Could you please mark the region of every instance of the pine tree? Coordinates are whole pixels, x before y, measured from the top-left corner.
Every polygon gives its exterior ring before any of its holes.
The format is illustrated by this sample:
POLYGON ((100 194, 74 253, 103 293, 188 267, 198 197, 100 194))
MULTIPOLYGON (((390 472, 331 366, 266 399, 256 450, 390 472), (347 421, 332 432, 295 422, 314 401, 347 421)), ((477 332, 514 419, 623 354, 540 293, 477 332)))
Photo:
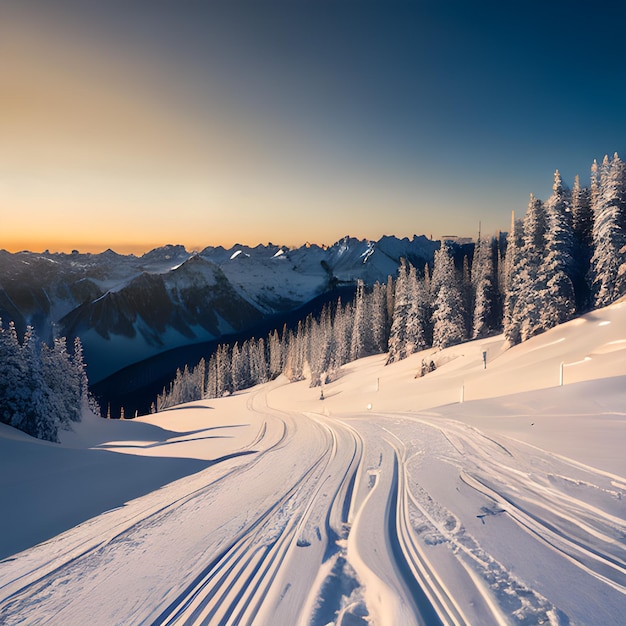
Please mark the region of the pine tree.
POLYGON ((593 241, 593 212, 591 202, 591 193, 589 189, 580 186, 580 176, 576 175, 572 192, 572 211, 574 238, 574 254, 575 264, 573 282, 576 299, 576 307, 578 311, 584 310, 589 306, 590 292, 586 278, 590 271, 590 264, 593 241))
POLYGON ((60 418, 51 402, 51 391, 47 386, 44 378, 36 333, 33 327, 28 326, 22 342, 20 353, 27 375, 22 384, 23 397, 19 428, 36 437, 54 442, 58 441, 58 429, 61 422, 60 418))
POLYGON ((359 279, 357 282, 357 288, 354 303, 352 333, 350 351, 350 360, 353 361, 365 355, 367 342, 368 326, 366 317, 365 298, 365 289, 363 281, 359 279))
POLYGON ((388 343, 389 353, 387 363, 391 363, 403 359, 407 356, 406 352, 407 334, 407 324, 410 310, 409 289, 409 272, 406 260, 402 257, 395 284, 394 295, 394 306, 390 334, 388 343))
POLYGON ((66 348, 66 338, 56 338, 53 342, 53 347, 49 348, 46 344, 42 345, 40 353, 41 373, 46 387, 45 392, 48 396, 47 401, 58 420, 60 425, 67 425, 71 422, 78 422, 81 418, 81 409, 83 402, 83 392, 86 400, 86 379, 82 368, 78 369, 76 363, 71 360, 66 348))
POLYGON ((430 320, 431 316, 430 295, 424 280, 419 278, 416 270, 414 266, 410 265, 408 273, 408 294, 409 302, 408 315, 406 325, 406 334, 405 353, 408 355, 427 348, 431 342, 431 337, 430 320))
MULTIPOLYGON (((275 329, 270 335, 268 340, 269 350, 269 378, 272 380, 279 376, 282 371, 283 365, 283 345, 277 331, 275 329)), ((285 336, 286 331, 283 329, 283 336, 285 336)))
POLYGON ((492 250, 488 241, 479 239, 476 244, 472 266, 472 282, 474 293, 474 302, 471 337, 475 339, 486 336, 497 329, 496 292, 492 250))
POLYGON ((268 364, 264 339, 262 337, 257 341, 251 340, 249 347, 250 377, 252 385, 262 384, 269 380, 268 373, 268 364))
POLYGON ((377 354, 387 352, 387 336, 388 330, 386 297, 387 287, 376 282, 368 301, 368 318, 371 320, 370 325, 370 338, 371 342, 370 349, 370 354, 377 354))
POLYGON ((572 279, 575 272, 573 223, 569 191, 564 187, 558 169, 554 176, 553 194, 545 204, 547 227, 545 235, 545 252, 539 274, 544 291, 542 295, 541 324, 541 332, 572 318, 575 312, 575 297, 572 279))
POLYGON ((22 418, 21 413, 26 400, 24 390, 25 380, 28 375, 21 357, 21 349, 14 323, 10 322, 8 328, 4 328, 0 319, 0 421, 15 427, 20 428, 22 418))
POLYGON ((216 397, 222 397, 233 392, 232 381, 231 358, 228 346, 224 344, 220 344, 217 349, 216 354, 216 361, 215 365, 216 375, 216 397))
POLYGON ((625 290, 624 272, 620 273, 626 257, 626 168, 616 153, 611 161, 605 156, 600 172, 600 188, 593 208, 594 222, 592 234, 594 247, 590 273, 592 294, 595 307, 606 306, 617 299, 625 290))
POLYGON ((463 310, 463 303, 460 285, 457 279, 453 260, 446 243, 442 241, 439 249, 435 253, 433 274, 431 284, 431 289, 434 295, 433 304, 433 347, 444 348, 462 342, 466 337, 466 328, 463 310))

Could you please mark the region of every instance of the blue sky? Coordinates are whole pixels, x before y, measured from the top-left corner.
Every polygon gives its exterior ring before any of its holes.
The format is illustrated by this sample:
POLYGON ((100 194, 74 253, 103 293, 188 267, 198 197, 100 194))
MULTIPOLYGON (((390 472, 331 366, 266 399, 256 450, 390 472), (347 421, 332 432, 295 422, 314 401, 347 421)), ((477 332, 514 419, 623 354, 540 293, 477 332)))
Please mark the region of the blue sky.
POLYGON ((484 233, 507 228, 511 210, 524 213, 530 192, 546 199, 556 167, 570 185, 577 172, 586 183, 592 159, 624 149, 626 133, 626 76, 622 43, 626 12, 622 2, 594 6, 560 2, 362 2, 350 1, 218 2, 182 1, 86 2, 24 0, 0 4, 1 99, 0 208, 8 218, 0 248, 143 250, 165 243, 182 243, 192 249, 211 244, 332 242, 345 234, 376 239, 383 234, 474 235, 481 220, 484 233))

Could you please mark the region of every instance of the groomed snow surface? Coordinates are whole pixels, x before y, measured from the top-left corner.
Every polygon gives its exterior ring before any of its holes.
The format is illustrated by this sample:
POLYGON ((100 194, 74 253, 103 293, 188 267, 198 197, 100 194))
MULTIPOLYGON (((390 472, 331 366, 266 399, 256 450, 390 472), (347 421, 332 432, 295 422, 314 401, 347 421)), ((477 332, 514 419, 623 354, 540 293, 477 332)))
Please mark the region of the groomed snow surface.
POLYGON ((501 336, 415 356, 384 368, 385 356, 370 357, 346 366, 340 379, 321 390, 281 379, 228 398, 194 403, 151 416, 124 422, 87 418, 58 445, 37 441, 5 426, 0 430, 0 559, 0 624, 233 624, 294 625, 527 624, 623 624, 626 608, 626 302, 581 317, 505 352, 501 336), (414 378, 423 358, 435 361, 438 369, 422 378, 414 378))

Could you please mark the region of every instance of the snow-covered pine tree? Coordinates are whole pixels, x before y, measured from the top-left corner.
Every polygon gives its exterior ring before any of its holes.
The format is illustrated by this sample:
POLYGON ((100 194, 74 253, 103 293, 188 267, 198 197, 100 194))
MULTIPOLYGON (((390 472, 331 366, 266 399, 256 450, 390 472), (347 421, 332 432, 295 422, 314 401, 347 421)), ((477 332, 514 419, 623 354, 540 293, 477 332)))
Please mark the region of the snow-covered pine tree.
POLYGON ((386 301, 387 293, 387 285, 376 283, 368 299, 368 304, 367 309, 370 322, 370 340, 371 342, 369 352, 371 354, 377 354, 387 352, 387 332, 388 327, 387 320, 387 306, 386 301))
POLYGON ((365 287, 363 282, 360 278, 357 282, 357 286, 353 308, 353 316, 352 333, 350 349, 350 360, 353 361, 365 355, 368 338, 368 320, 366 315, 365 294, 365 287))
POLYGON ((327 371, 329 362, 328 359, 329 345, 331 337, 331 333, 324 314, 319 322, 313 321, 310 329, 309 340, 308 360, 310 371, 310 386, 313 387, 319 386, 325 382, 325 374, 327 371))
MULTIPOLYGON (((213 398, 217 397, 217 357, 215 352, 209 358, 207 369, 206 379, 205 398, 213 398)), ((156 408, 158 412, 161 409, 158 397, 156 408)))
POLYGON ((517 270, 521 260, 521 253, 523 246, 523 225, 520 219, 516 221, 512 211, 511 224, 507 237, 506 254, 503 265, 503 281, 502 279, 504 297, 503 308, 503 329, 506 341, 511 346, 520 342, 520 326, 515 314, 518 307, 517 303, 521 296, 521 281, 517 270))
POLYGON ((221 397, 233 391, 232 384, 231 357, 228 346, 224 344, 220 344, 217 349, 216 354, 216 397, 221 397))
POLYGON ((235 342, 231 352, 231 371, 233 392, 247 387, 249 383, 249 355, 247 349, 247 341, 245 344, 245 351, 240 348, 238 342, 235 342))
POLYGON ((591 202, 591 194, 590 190, 581 186, 579 176, 576 175, 571 195, 573 227, 574 235, 574 254, 575 266, 573 282, 576 299, 576 307, 578 311, 584 310, 589 306, 590 294, 589 287, 586 279, 589 273, 593 239, 592 235, 593 229, 593 212, 591 202))
POLYGON ((433 294, 433 313, 432 317, 433 333, 433 347, 444 348, 462 342, 466 337, 466 331, 463 302, 460 285, 456 273, 453 260, 446 242, 442 241, 439 249, 435 252, 433 273, 431 283, 431 290, 433 294))
POLYGON ((14 323, 10 322, 6 329, 0 319, 0 421, 20 429, 22 408, 26 401, 24 390, 25 380, 28 375, 21 357, 21 349, 14 323))
POLYGON ((298 381, 304 379, 304 366, 308 341, 308 337, 306 331, 306 324, 299 320, 296 332, 289 331, 288 335, 284 373, 290 381, 298 381))
MULTIPOLYGON (((269 374, 270 380, 272 380, 279 376, 282 372, 283 364, 283 345, 278 333, 275 329, 270 335, 268 339, 269 361, 269 374)), ((283 336, 285 336, 286 331, 283 329, 283 336)))
POLYGON ((408 274, 408 295, 409 303, 408 314, 406 324, 406 333, 405 352, 407 356, 421 350, 425 349, 430 346, 431 340, 430 319, 432 314, 430 302, 430 293, 426 286, 424 279, 419 278, 415 267, 410 264, 408 274))
POLYGON ((619 270, 624 262, 624 252, 626 244, 626 170, 623 162, 616 153, 611 161, 606 155, 600 169, 600 183, 593 209, 594 219, 592 235, 593 241, 593 254, 591 259, 590 281, 594 307, 605 306, 616 300, 623 292, 623 282, 619 277, 619 270))
POLYGON ((36 333, 33 327, 28 326, 23 339, 20 352, 25 371, 27 375, 22 384, 22 409, 18 428, 38 438, 58 442, 58 429, 61 423, 59 416, 51 404, 51 394, 43 377, 42 366, 36 333))
POLYGON ((198 401, 204 398, 206 393, 206 387, 207 369, 206 360, 202 357, 200 361, 194 370, 194 385, 197 391, 196 393, 198 401))
POLYGON ((261 338, 257 341, 251 340, 249 346, 250 370, 250 377, 253 385, 265 383, 269 380, 268 373, 268 362, 266 352, 265 342, 263 338, 261 338))
POLYGON ((397 277, 395 282, 394 297, 394 307, 388 345, 389 354, 387 364, 403 359, 407 356, 406 352, 407 332, 407 323, 410 309, 409 290, 409 270, 406 260, 401 258, 397 277))
POLYGON ((476 244, 472 266, 472 282, 474 293, 474 303, 471 335, 474 339, 487 336, 497 329, 497 320, 496 303, 497 293, 495 282, 492 247, 488 241, 479 239, 476 244))
POLYGON ((540 272, 546 248, 546 235, 548 224, 546 213, 543 203, 531 194, 527 211, 521 226, 515 223, 510 234, 507 252, 507 292, 505 302, 504 332, 509 345, 514 345, 542 331, 542 322, 541 318, 543 302, 547 292, 547 278, 540 272))
POLYGON ((41 372, 45 384, 50 406, 57 417, 61 426, 65 426, 72 422, 78 422, 81 418, 81 409, 83 402, 83 382, 84 370, 77 370, 67 351, 65 338, 55 338, 51 349, 44 343, 40 350, 41 372))
POLYGON ((545 204, 547 227, 545 235, 545 251, 538 275, 540 284, 545 290, 541 312, 541 332, 572 318, 575 313, 575 297, 572 279, 575 273, 573 220, 571 208, 571 197, 569 191, 563 184, 558 169, 554 176, 553 193, 545 204))
POLYGON ((394 305, 394 298, 395 288, 394 281, 391 275, 389 275, 387 281, 385 291, 386 317, 386 336, 388 340, 391 327, 393 317, 394 305))
POLYGON ((606 306, 623 294, 626 288, 625 271, 620 274, 620 270, 626 259, 626 168, 616 152, 612 160, 605 156, 600 171, 600 183, 595 202, 593 206, 594 220, 592 235, 594 251, 591 260, 590 280, 594 307, 606 306))
POLYGON ((466 336, 471 336, 472 326, 472 317, 474 293, 471 276, 468 256, 464 254, 461 275, 461 283, 460 283, 463 306, 463 311, 466 327, 466 336))
POLYGON ((332 325, 332 329, 329 350, 329 374, 331 378, 335 377, 341 366, 347 362, 348 352, 348 339, 350 336, 350 329, 349 327, 352 307, 349 303, 343 306, 339 297, 336 307, 332 325))

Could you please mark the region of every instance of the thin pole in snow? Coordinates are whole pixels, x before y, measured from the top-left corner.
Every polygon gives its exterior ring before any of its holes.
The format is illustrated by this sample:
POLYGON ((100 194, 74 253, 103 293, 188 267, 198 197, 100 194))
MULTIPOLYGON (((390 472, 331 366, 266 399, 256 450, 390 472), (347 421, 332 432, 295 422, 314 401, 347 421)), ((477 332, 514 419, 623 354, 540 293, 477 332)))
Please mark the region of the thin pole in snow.
POLYGON ((464 401, 464 385, 461 386, 460 399, 460 403, 463 403, 464 401))
POLYGON ((563 386, 563 378, 564 380, 563 373, 564 363, 562 362, 560 362, 559 379, 559 386, 563 386))

